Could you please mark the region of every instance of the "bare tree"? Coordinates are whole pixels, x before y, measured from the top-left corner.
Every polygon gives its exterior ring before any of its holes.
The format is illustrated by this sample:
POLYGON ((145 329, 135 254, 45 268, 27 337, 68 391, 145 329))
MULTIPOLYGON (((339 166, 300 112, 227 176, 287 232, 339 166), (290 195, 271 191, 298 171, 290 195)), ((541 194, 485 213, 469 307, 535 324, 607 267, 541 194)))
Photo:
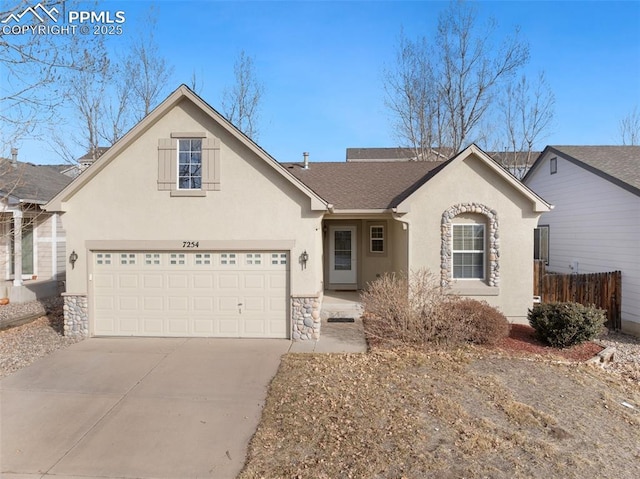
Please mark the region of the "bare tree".
POLYGON ((619 128, 621 139, 623 145, 640 145, 640 111, 636 105, 630 113, 620 120, 619 128))
POLYGON ((234 74, 235 84, 230 88, 224 90, 222 102, 222 111, 226 118, 246 135, 256 141, 259 133, 257 124, 259 117, 260 105, 264 91, 264 87, 257 77, 254 64, 254 59, 246 54, 243 49, 240 53, 234 65, 234 74))
POLYGON ((154 36, 154 32, 157 21, 153 8, 148 14, 146 21, 147 27, 144 31, 135 41, 131 47, 131 51, 125 63, 125 70, 124 74, 130 78, 130 90, 129 99, 133 104, 135 120, 138 121, 147 116, 161 98, 173 73, 173 69, 160 54, 154 36))
POLYGON ((441 117, 439 109, 438 94, 432 66, 429 59, 429 50, 425 38, 414 41, 408 40, 402 31, 396 53, 396 70, 384 70, 386 99, 385 104, 391 112, 394 119, 394 129, 398 140, 402 143, 408 142, 414 150, 414 154, 417 159, 427 159, 431 153, 432 146, 437 145, 440 135, 441 117))
MULTIPOLYGON (((0 145, 3 150, 19 141, 21 137, 38 135, 39 128, 54 119, 56 108, 64 100, 56 87, 61 76, 67 72, 88 69, 91 65, 86 65, 82 56, 78 57, 75 53, 83 51, 82 44, 90 40, 79 35, 40 35, 11 29, 24 25, 33 18, 34 24, 42 20, 42 25, 46 27, 60 17, 64 8, 62 0, 42 0, 36 4, 28 0, 19 0, 9 1, 1 0, 0 5, 0 19, 3 23, 3 29, 0 29, 0 73, 2 77, 0 84, 0 145), (30 12, 38 13, 38 19, 30 12)), ((76 2, 69 0, 66 8, 72 8, 76 2)))
POLYGON ((505 150, 502 164, 511 172, 520 179, 526 174, 533 161, 533 153, 534 145, 548 133, 554 118, 555 97, 546 80, 545 75, 542 71, 532 85, 524 74, 515 82, 507 86, 505 93, 500 100, 501 119, 500 123, 504 125, 505 150))
MULTIPOLYGON (((452 1, 446 10, 441 13, 433 42, 422 39, 411 44, 415 47, 406 51, 411 58, 401 58, 392 72, 385 76, 390 104, 400 105, 404 102, 393 95, 399 90, 389 83, 389 78, 394 78, 396 84, 402 84, 405 77, 414 78, 414 67, 426 61, 429 66, 422 68, 426 73, 424 77, 413 82, 411 97, 420 98, 424 91, 431 97, 422 103, 426 106, 425 115, 434 115, 431 138, 412 138, 405 129, 396 129, 396 134, 414 148, 423 149, 420 145, 429 143, 448 155, 456 153, 473 141, 483 138, 483 132, 478 131, 483 119, 487 116, 501 85, 514 76, 529 59, 529 48, 527 43, 520 40, 518 30, 498 45, 492 42, 497 30, 497 24, 492 20, 486 25, 479 24, 475 5, 459 1, 452 1)), ((412 124, 417 113, 408 109, 392 109, 393 115, 401 117, 400 125, 412 124)))

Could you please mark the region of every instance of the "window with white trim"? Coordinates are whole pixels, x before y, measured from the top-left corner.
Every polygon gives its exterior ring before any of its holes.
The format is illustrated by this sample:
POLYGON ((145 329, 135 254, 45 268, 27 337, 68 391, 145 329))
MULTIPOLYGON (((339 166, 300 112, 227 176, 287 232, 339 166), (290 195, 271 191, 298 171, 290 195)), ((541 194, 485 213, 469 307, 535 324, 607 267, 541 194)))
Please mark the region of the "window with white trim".
POLYGON ((202 185, 202 139, 190 138, 192 139, 178 139, 178 189, 187 190, 193 189, 200 190, 202 185))
POLYGON ((370 227, 370 253, 384 253, 385 249, 385 244, 384 225, 374 225, 370 227))
POLYGON ((485 275, 485 224, 453 224, 453 246, 452 250, 453 274, 453 279, 484 279, 485 275))

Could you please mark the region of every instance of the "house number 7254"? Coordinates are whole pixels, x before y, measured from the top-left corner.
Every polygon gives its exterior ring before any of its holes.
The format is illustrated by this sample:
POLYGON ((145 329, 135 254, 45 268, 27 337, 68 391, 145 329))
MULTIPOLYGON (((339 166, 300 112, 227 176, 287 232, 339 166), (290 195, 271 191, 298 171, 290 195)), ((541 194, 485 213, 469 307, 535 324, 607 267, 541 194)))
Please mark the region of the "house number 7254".
POLYGON ((198 248, 199 246, 199 242, 197 241, 183 241, 183 248, 198 248))

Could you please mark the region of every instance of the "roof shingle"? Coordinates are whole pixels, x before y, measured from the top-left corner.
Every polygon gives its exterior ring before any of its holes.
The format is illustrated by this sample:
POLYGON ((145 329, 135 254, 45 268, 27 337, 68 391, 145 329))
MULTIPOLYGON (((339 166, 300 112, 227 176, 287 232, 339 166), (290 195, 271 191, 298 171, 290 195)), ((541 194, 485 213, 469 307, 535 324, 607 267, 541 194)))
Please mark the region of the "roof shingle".
POLYGON ((325 200, 332 204, 338 209, 387 209, 395 207, 421 185, 439 171, 446 162, 439 161, 427 162, 393 162, 312 162, 306 170, 301 163, 282 163, 285 168, 325 200))
POLYGON ((15 167, 12 163, 11 160, 0 158, 0 197, 13 196, 21 200, 28 200, 38 202, 47 202, 72 181, 73 179, 60 173, 50 165, 35 165, 30 163, 16 162, 15 167))

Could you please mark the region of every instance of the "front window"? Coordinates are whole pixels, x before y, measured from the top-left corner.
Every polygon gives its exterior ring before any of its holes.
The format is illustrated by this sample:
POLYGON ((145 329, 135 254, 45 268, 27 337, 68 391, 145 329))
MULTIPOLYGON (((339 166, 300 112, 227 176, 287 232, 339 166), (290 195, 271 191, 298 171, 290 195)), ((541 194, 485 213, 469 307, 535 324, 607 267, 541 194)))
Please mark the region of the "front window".
POLYGON ((484 279, 485 257, 485 226, 481 224, 453 224, 453 277, 459 279, 484 279))
POLYGON ((178 139, 178 189, 201 189, 202 181, 202 139, 178 139))
POLYGON ((370 253, 384 253, 384 226, 370 226, 370 253))

